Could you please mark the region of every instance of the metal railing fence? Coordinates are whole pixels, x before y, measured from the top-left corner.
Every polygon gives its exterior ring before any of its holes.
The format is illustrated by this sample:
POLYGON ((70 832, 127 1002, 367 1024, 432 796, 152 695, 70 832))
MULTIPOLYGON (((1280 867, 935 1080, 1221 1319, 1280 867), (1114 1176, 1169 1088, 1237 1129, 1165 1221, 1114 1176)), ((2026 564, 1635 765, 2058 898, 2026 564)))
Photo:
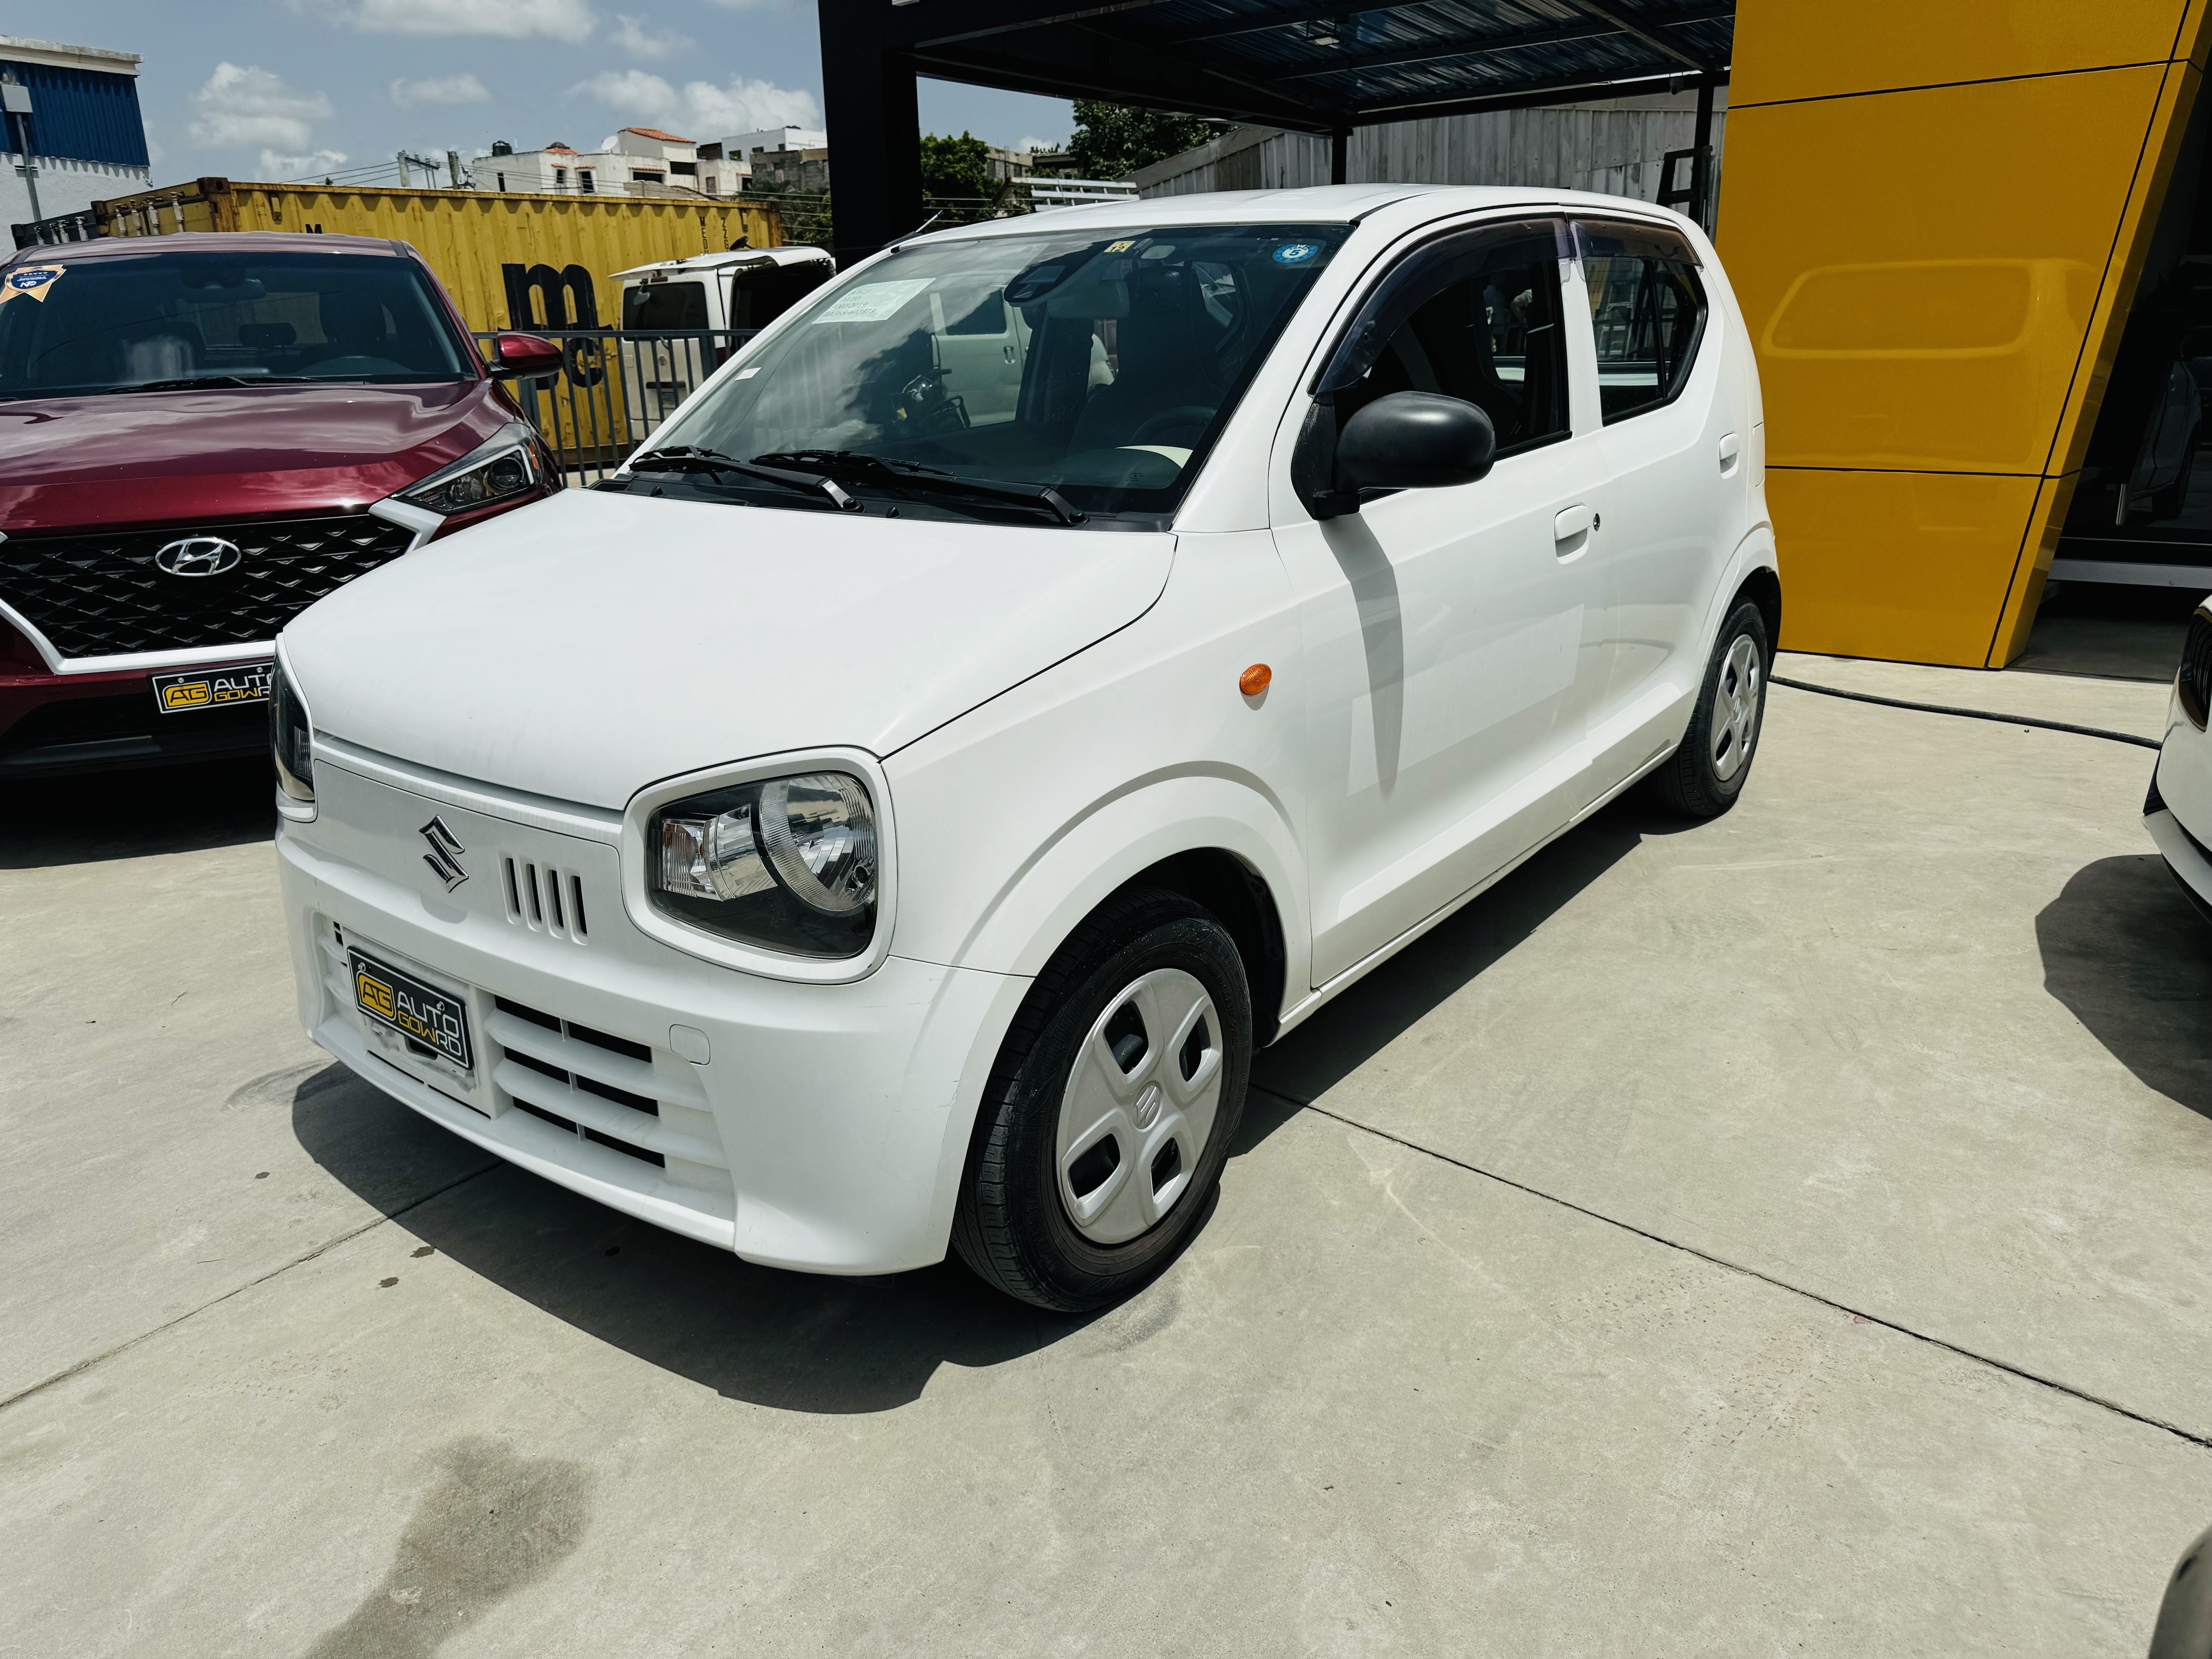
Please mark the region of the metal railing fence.
MULTIPOLYGON (((624 331, 612 328, 538 328, 526 330, 553 342, 563 352, 564 366, 556 374, 516 380, 514 390, 569 483, 594 483, 613 472, 699 385, 759 330, 624 331)), ((500 331, 477 331, 473 336, 488 350, 500 331)))

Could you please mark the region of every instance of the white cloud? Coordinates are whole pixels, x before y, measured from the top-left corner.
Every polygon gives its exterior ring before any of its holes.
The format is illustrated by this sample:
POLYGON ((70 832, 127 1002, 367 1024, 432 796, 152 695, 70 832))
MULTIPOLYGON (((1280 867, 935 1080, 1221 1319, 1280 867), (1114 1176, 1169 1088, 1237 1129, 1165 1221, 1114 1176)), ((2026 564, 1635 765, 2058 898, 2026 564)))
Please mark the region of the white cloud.
POLYGON ((791 9, 794 0, 713 0, 714 3, 726 9, 743 11, 781 10, 791 9))
POLYGON ((819 105, 811 92, 784 88, 763 81, 734 78, 723 87, 707 81, 691 81, 678 89, 664 78, 641 70, 605 71, 570 88, 571 95, 583 94, 625 116, 634 125, 649 125, 701 141, 787 125, 817 129, 822 124, 819 105))
POLYGON ((403 107, 427 105, 453 106, 482 104, 491 101, 491 94, 474 73, 463 73, 456 76, 410 79, 404 78, 392 80, 389 88, 392 102, 403 107))
POLYGON ((306 155, 280 155, 264 148, 260 158, 261 166, 270 181, 281 182, 310 175, 330 173, 348 160, 345 153, 325 149, 306 155))
POLYGON ((580 44, 590 37, 599 21, 586 0, 293 0, 294 9, 319 13, 363 32, 437 35, 474 35, 514 40, 544 37, 580 44))
POLYGON ((330 100, 321 93, 299 93, 289 88, 280 76, 255 66, 240 66, 224 60, 191 99, 197 113, 188 127, 192 143, 202 149, 262 145, 281 151, 307 152, 313 145, 313 122, 331 118, 330 100))
POLYGON ((1046 151, 1057 151, 1066 140, 1050 139, 1035 137, 1024 137, 1014 148, 1018 150, 1026 152, 1046 151))
POLYGON ((695 45, 691 38, 674 31, 656 32, 647 17, 617 13, 616 26, 607 33, 611 42, 635 57, 649 59, 659 59, 695 45))

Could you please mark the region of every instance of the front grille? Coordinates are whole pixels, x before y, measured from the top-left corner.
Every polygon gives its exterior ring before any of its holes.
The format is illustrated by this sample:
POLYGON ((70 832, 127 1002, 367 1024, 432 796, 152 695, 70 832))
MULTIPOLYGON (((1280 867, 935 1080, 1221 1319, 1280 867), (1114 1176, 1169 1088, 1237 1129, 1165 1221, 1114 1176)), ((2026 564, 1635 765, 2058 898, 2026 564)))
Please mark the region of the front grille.
POLYGON ((2212 617, 2201 608, 2193 616, 2185 643, 2176 684, 2184 712, 2200 731, 2207 726, 2208 708, 2212 707, 2212 617))
POLYGON ((690 1185, 722 1188, 727 1184, 727 1160, 702 1092, 687 1078, 681 1083, 654 1066, 653 1048, 501 997, 495 999, 488 1033, 497 1048, 492 1079, 516 1108, 586 1140, 658 1167, 690 1185))
POLYGON ((589 940, 582 875, 573 870, 564 871, 529 860, 501 854, 502 890, 509 922, 581 945, 589 940))
POLYGON ((415 532, 368 514, 245 524, 188 524, 155 529, 59 535, 23 534, 0 542, 0 593, 65 657, 74 659, 252 643, 270 640, 306 605, 408 550, 415 532), (237 566, 217 575, 171 576, 155 568, 155 555, 173 540, 197 535, 219 536, 236 544, 242 555, 237 566))

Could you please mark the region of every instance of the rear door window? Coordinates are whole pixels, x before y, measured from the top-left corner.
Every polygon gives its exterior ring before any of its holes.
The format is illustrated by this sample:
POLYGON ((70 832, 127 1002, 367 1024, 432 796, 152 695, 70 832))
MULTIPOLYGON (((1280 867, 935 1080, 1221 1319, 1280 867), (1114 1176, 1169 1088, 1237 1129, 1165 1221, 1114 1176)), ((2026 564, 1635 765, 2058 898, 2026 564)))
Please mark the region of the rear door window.
POLYGON ((1708 306, 1694 252, 1680 234, 1664 227, 1579 221, 1574 228, 1591 308, 1603 420, 1609 424, 1662 406, 1680 394, 1702 338, 1708 306))

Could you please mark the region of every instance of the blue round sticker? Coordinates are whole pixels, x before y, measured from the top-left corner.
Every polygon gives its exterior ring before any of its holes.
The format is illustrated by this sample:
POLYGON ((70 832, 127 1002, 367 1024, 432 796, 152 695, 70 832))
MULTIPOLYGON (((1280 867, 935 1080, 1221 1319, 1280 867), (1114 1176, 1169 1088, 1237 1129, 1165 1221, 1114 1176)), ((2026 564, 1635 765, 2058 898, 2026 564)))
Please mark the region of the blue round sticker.
POLYGON ((9 274, 9 281, 11 287, 20 289, 27 289, 43 286, 61 274, 58 267, 30 267, 9 274))
POLYGON ((1305 262, 1314 258, 1320 251, 1318 245, 1308 242, 1293 242, 1278 247, 1272 255, 1275 262, 1286 264, 1293 264, 1305 262))

